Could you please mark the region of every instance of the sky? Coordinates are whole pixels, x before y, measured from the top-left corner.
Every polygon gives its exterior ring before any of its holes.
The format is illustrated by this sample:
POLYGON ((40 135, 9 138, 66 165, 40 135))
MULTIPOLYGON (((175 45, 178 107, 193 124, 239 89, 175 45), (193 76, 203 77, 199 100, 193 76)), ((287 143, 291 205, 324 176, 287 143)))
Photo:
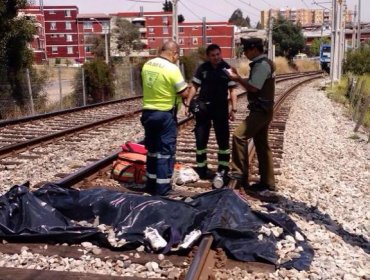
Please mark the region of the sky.
MULTIPOLYGON (((206 17, 206 21, 228 21, 232 13, 238 8, 242 10, 244 17, 248 16, 251 20, 252 24, 256 24, 260 18, 260 11, 263 10, 285 8, 309 8, 316 9, 325 8, 330 9, 332 0, 260 0, 256 1, 248 0, 178 0, 178 14, 182 14, 187 22, 196 21, 202 21, 202 17, 206 17)), ((162 11, 164 0, 62 0, 43 0, 44 6, 49 5, 73 5, 78 6, 80 13, 99 13, 138 12, 143 5, 144 12, 155 11, 162 11)), ((370 0, 361 0, 361 21, 365 21, 370 22, 370 0)), ((360 0, 342 0, 347 3, 348 9, 353 10, 360 0)), ((40 0, 33 0, 37 6, 40 0)))

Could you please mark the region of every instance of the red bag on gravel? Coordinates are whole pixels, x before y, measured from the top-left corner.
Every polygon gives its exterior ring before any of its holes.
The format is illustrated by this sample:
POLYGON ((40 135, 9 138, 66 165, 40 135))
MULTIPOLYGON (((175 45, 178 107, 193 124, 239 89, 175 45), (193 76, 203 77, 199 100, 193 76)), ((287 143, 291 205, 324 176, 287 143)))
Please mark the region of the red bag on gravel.
POLYGON ((147 150, 144 145, 136 143, 129 141, 122 145, 121 144, 122 151, 130 152, 135 153, 137 153, 145 155, 147 154, 147 150))
POLYGON ((121 182, 127 183, 140 184, 144 184, 146 180, 146 155, 138 153, 124 151, 118 154, 118 159, 113 163, 112 174, 111 172, 113 178, 121 182))

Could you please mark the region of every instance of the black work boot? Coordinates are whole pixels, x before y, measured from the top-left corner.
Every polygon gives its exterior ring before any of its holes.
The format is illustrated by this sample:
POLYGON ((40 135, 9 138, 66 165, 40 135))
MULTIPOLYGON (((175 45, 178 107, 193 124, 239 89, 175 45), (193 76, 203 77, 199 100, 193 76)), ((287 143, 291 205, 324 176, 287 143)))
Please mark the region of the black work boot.
POLYGON ((213 172, 206 167, 196 167, 194 168, 197 173, 198 174, 200 179, 204 180, 208 180, 213 178, 214 176, 214 172, 213 172))

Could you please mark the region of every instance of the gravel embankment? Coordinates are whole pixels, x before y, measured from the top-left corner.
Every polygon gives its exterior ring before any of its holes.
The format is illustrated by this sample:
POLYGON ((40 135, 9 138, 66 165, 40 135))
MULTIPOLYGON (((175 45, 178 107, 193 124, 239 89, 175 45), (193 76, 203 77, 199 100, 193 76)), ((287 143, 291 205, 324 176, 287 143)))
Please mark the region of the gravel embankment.
MULTIPOLYGON (((324 91, 319 90, 323 82, 317 81, 301 89, 291 111, 285 134, 284 153, 281 170, 282 175, 278 176, 278 184, 279 192, 284 198, 278 206, 287 212, 303 231, 315 251, 315 255, 309 271, 302 271, 281 269, 272 274, 249 274, 239 269, 218 272, 217 279, 343 279, 370 279, 370 145, 367 141, 368 135, 360 131, 355 138, 353 131, 355 124, 347 116, 343 108, 327 99, 324 91)), ((0 254, 0 266, 10 266, 25 267, 34 266, 49 269, 62 269, 53 265, 66 263, 56 257, 40 258, 28 252, 15 255, 0 254)), ((128 264, 119 264, 117 270, 112 271, 111 266, 104 267, 107 261, 93 257, 88 260, 79 260, 78 268, 72 267, 76 260, 67 260, 71 266, 67 270, 78 271, 90 271, 96 273, 110 273, 114 275, 138 275, 138 271, 147 270, 143 267, 139 269, 128 264)), ((145 274, 149 277, 164 275, 161 269, 149 268, 149 272, 159 270, 157 274, 145 274)))
POLYGON ((281 269, 270 275, 254 274, 252 278, 244 272, 236 269, 233 273, 222 271, 218 274, 219 279, 343 279, 370 279, 370 143, 367 143, 368 135, 363 132, 353 133, 355 123, 347 118, 345 109, 329 100, 326 96, 325 92, 318 89, 324 85, 324 81, 319 81, 300 89, 300 93, 295 100, 289 116, 285 134, 283 162, 281 171, 282 175, 278 177, 278 191, 284 198, 279 206, 287 212, 303 231, 315 251, 315 255, 309 271, 302 271, 281 269))
POLYGON ((282 208, 290 210, 291 216, 303 231, 315 250, 315 256, 309 273, 292 273, 297 276, 308 277, 312 279, 365 279, 370 275, 370 145, 367 141, 368 137, 365 133, 353 133, 355 123, 347 118, 345 109, 327 99, 324 91, 317 90, 323 82, 316 82, 313 86, 305 87, 298 96, 290 114, 285 135, 282 174, 279 178, 279 190, 287 199, 282 208))

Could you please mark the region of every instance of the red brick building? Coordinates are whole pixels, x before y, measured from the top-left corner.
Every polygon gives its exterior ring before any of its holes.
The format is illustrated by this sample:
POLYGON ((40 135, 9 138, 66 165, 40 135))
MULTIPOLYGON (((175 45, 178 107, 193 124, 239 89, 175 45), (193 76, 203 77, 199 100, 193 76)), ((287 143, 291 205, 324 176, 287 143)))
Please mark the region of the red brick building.
MULTIPOLYGON (((91 48, 88 38, 92 36, 100 36, 104 39, 109 40, 109 56, 121 56, 126 55, 117 51, 116 39, 112 31, 118 18, 123 18, 128 20, 139 28, 141 41, 144 45, 144 49, 140 51, 134 51, 129 55, 134 56, 151 56, 156 54, 159 47, 166 41, 172 38, 172 12, 141 12, 119 13, 110 15, 102 14, 80 14, 77 6, 34 6, 22 11, 22 13, 34 17, 39 30, 34 42, 30 46, 35 52, 35 60, 39 63, 45 60, 60 58, 66 59, 72 62, 82 62, 92 57, 91 48)), ((200 47, 215 43, 219 45, 222 49, 224 58, 230 58, 234 57, 234 26, 224 22, 209 22, 204 25, 204 30, 202 22, 195 22, 191 23, 179 23, 179 29, 178 40, 181 50, 182 55, 196 50, 200 47)))
MULTIPOLYGON (((203 42, 203 26, 201 22, 185 23, 179 23, 178 40, 182 55, 196 50, 202 46, 206 46, 212 43, 220 45, 224 58, 230 58, 234 57, 234 26, 229 24, 226 22, 207 22, 205 25, 205 37, 206 42, 203 42)), ((123 13, 111 14, 112 18, 111 24, 114 29, 114 23, 117 18, 123 18, 135 24, 139 29, 141 36, 141 40, 145 47, 143 51, 138 52, 131 54, 134 56, 146 56, 155 55, 159 47, 166 41, 172 38, 172 12, 131 12, 129 13, 123 13)), ((112 38, 112 55, 123 55, 114 49, 114 38, 112 38)))
POLYGON ((105 14, 78 14, 77 17, 78 44, 78 53, 79 57, 75 60, 79 62, 84 62, 86 59, 93 58, 93 54, 91 52, 91 41, 89 41, 89 37, 101 36, 105 40, 106 35, 109 39, 110 27, 110 17, 105 14))
POLYGON ((43 10, 45 21, 45 27, 47 58, 63 58, 76 59, 79 57, 78 46, 78 33, 76 21, 78 12, 78 6, 44 6, 43 10))
POLYGON ((37 34, 35 35, 34 36, 34 40, 29 44, 29 48, 33 49, 35 62, 37 63, 41 63, 42 61, 46 61, 48 57, 47 58, 46 48, 47 44, 45 36, 45 20, 43 12, 37 7, 35 7, 25 10, 21 10, 18 15, 20 17, 25 17, 30 20, 35 24, 37 30, 37 34))

